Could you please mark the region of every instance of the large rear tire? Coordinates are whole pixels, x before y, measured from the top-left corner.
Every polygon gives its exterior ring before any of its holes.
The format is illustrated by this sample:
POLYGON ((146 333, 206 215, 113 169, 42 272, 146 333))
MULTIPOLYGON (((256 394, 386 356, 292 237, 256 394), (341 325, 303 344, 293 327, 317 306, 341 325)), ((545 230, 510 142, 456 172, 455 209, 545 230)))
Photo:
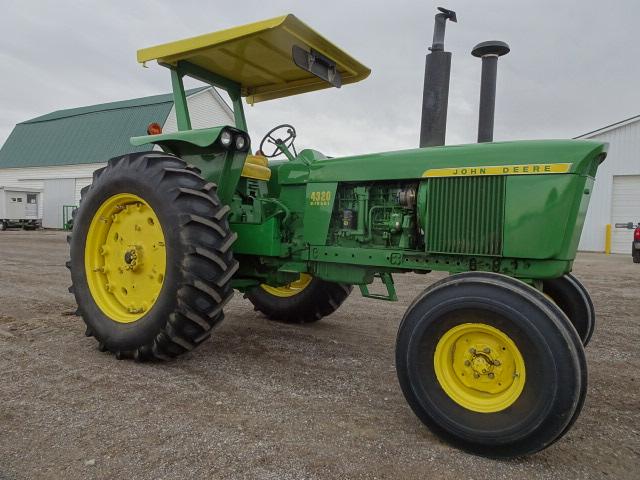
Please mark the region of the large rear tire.
POLYGON ((580 339, 564 313, 540 292, 517 280, 497 274, 483 273, 468 273, 451 276, 429 287, 409 307, 399 328, 396 350, 396 365, 401 388, 409 404, 418 417, 436 434, 452 444, 469 452, 489 457, 506 458, 530 454, 545 448, 566 433, 576 419, 584 402, 587 377, 584 353, 580 339))
POLYGON ((302 273, 300 279, 282 287, 273 287, 266 285, 262 285, 247 292, 246 296, 257 310, 265 314, 269 319, 286 323, 295 323, 299 324, 315 322, 335 312, 351 293, 353 286, 325 281, 302 273))
POLYGON ((220 204, 215 185, 202 179, 198 171, 177 157, 155 152, 127 155, 111 159, 106 167, 95 172, 92 185, 83 190, 80 207, 74 214, 74 231, 69 237, 71 258, 69 264, 73 284, 70 288, 78 304, 78 313, 87 325, 87 335, 95 336, 101 350, 114 352, 117 358, 166 359, 191 350, 210 336, 211 329, 223 319, 223 305, 233 296, 230 281, 238 266, 233 257, 231 247, 236 235, 230 231, 227 218, 229 207, 220 204))
POLYGON ((595 328, 596 320, 595 309, 589 293, 581 282, 571 274, 567 274, 563 276, 555 279, 547 280, 543 281, 543 292, 548 295, 562 310, 567 316, 578 333, 585 348, 592 337, 595 328))

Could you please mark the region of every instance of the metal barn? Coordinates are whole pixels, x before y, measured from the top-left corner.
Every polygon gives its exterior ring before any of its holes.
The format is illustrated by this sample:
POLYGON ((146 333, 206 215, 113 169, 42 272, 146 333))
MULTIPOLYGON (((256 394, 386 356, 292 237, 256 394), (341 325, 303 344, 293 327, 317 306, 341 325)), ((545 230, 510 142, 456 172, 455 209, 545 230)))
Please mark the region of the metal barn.
MULTIPOLYGON (((177 131, 175 111, 172 94, 166 94, 58 111, 17 124, 0 151, 0 186, 21 190, 34 189, 42 192, 37 202, 38 214, 44 228, 63 228, 63 206, 77 206, 80 198, 80 190, 91 182, 93 172, 104 165, 109 158, 126 153, 148 150, 150 146, 134 147, 128 142, 131 136, 145 135, 148 124, 158 122, 166 133, 177 131)), ((194 128, 203 128, 216 125, 234 124, 232 110, 212 87, 202 87, 187 91, 187 99, 194 128)))
MULTIPOLYGON (((609 143, 609 152, 606 160, 599 168, 583 231, 579 248, 586 251, 605 251, 607 224, 615 226, 615 223, 640 222, 640 115, 622 121, 582 135, 576 138, 601 140, 609 143)), ((611 228, 611 253, 630 254, 633 230, 611 228)))

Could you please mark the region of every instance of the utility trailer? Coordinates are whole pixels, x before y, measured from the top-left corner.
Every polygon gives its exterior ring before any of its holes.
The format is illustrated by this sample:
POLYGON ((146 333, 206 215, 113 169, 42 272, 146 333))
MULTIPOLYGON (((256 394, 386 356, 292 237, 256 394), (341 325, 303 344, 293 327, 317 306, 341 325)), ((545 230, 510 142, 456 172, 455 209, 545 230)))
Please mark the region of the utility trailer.
POLYGON ((40 227, 42 219, 39 213, 39 207, 42 195, 41 190, 18 187, 0 186, 0 232, 10 228, 36 229, 40 227))
POLYGON ((478 144, 444 146, 451 53, 443 51, 446 21, 457 21, 455 12, 440 8, 426 67, 420 148, 331 159, 315 149, 296 149, 296 128, 287 124, 274 128, 252 147, 241 99, 255 103, 365 80, 369 69, 291 15, 139 50, 138 62, 156 61, 170 71, 179 132, 163 134, 157 125, 149 125, 147 136, 131 138, 133 145, 149 145, 149 152, 115 157, 94 174, 92 185, 83 190, 70 241, 71 288, 80 315, 102 351, 113 352, 118 359, 166 360, 194 349, 211 335, 235 289, 269 319, 296 324, 313 323, 336 311, 354 288, 373 300, 397 300, 393 274, 445 271, 451 275, 425 289, 408 308, 400 323, 396 346, 396 367, 401 391, 419 419, 441 437, 467 451, 493 457, 511 457, 536 452, 559 440, 578 418, 588 389, 584 348, 593 332, 595 313, 587 291, 571 272, 597 169, 606 156, 606 143, 583 140, 492 142, 497 58, 510 50, 504 42, 482 42, 471 53, 483 60, 478 144), (233 104, 235 124, 192 130, 182 77, 189 76, 227 91, 233 104), (387 287, 386 295, 372 294, 368 286, 377 279, 387 287))

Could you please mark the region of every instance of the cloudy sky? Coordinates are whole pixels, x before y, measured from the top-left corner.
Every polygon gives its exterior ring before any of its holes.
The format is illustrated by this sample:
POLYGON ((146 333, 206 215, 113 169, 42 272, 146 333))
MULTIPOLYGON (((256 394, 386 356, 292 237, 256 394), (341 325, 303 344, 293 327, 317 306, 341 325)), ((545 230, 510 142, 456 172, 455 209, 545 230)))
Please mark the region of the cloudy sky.
POLYGON ((636 0, 601 1, 589 0, 443 0, 436 2, 424 0, 324 0, 320 2, 276 0, 238 0, 230 2, 210 0, 1 0, 0 31, 0 143, 4 142, 15 123, 55 110, 168 92, 171 87, 166 69, 158 66, 143 70, 135 61, 136 49, 291 12, 373 70, 371 76, 359 84, 262 103, 246 109, 252 136, 257 139, 272 125, 287 122, 297 126, 300 146, 313 147, 332 155, 416 147, 418 140, 424 57, 431 38, 436 4, 457 10, 459 22, 448 26, 446 48, 454 53, 447 144, 475 142, 481 61, 470 56, 471 47, 482 40, 499 39, 509 43, 513 51, 499 62, 495 140, 572 137, 640 113, 640 3, 636 0))

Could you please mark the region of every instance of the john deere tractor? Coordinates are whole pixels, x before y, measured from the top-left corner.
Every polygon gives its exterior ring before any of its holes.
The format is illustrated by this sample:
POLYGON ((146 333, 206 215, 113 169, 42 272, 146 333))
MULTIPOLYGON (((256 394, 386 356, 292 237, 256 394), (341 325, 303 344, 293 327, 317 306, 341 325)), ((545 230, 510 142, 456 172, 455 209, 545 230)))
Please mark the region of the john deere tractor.
POLYGON ((464 450, 491 457, 511 457, 539 451, 560 438, 576 421, 586 396, 587 376, 584 348, 594 329, 594 309, 587 292, 571 272, 597 168, 605 157, 606 143, 579 140, 492 142, 497 60, 510 50, 505 42, 482 42, 471 52, 483 60, 478 144, 444 146, 451 53, 443 50, 446 21, 456 21, 455 13, 443 8, 436 16, 433 46, 427 54, 420 148, 335 158, 311 149, 297 150, 295 127, 281 124, 255 143, 249 136, 241 97, 251 104, 362 81, 371 71, 292 15, 285 16, 139 50, 136 57, 141 64, 155 60, 171 72, 178 132, 166 134, 152 124, 147 135, 130 139, 134 146, 150 145, 147 152, 122 155, 95 172, 92 184, 83 191, 70 242, 72 289, 89 336, 96 337, 100 350, 113 352, 118 359, 166 360, 187 352, 204 342, 223 318, 224 307, 236 289, 270 320, 298 324, 315 322, 335 312, 356 287, 363 296, 378 300, 396 300, 393 274, 445 271, 451 275, 427 287, 410 305, 400 323, 395 358, 400 387, 414 412, 436 434, 464 450), (183 82, 185 75, 226 91, 233 105, 235 124, 192 130, 183 82), (386 294, 373 294, 369 286, 375 281, 384 286, 386 294))

